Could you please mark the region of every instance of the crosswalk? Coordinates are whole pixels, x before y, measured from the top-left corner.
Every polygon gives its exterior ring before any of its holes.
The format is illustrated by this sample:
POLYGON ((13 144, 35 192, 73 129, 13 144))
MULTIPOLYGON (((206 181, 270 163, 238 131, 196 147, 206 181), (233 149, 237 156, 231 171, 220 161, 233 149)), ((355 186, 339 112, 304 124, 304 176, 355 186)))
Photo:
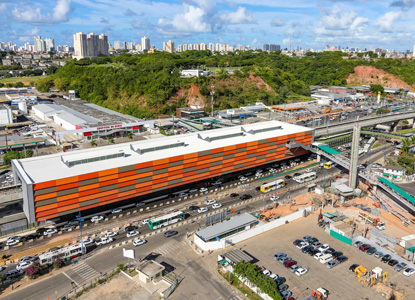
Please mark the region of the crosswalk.
POLYGON ((90 266, 84 262, 82 262, 72 267, 72 270, 79 276, 84 280, 87 280, 99 276, 99 273, 94 269, 90 266))
POLYGON ((170 240, 170 241, 157 248, 153 250, 153 252, 162 254, 163 255, 167 255, 168 253, 175 252, 181 252, 181 249, 187 246, 187 242, 184 240, 180 242, 175 240, 170 240))

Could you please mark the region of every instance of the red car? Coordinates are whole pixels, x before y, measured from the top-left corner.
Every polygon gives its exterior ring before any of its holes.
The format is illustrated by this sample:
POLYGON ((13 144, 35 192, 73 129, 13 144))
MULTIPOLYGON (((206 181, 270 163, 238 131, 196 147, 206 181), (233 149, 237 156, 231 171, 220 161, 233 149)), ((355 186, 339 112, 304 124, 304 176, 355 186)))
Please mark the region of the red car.
POLYGON ((360 250, 365 252, 366 251, 371 248, 371 245, 367 244, 364 244, 360 246, 359 249, 360 250))
POLYGON ((298 263, 294 260, 286 260, 288 261, 284 262, 284 266, 287 268, 291 267, 292 266, 297 264, 298 263))

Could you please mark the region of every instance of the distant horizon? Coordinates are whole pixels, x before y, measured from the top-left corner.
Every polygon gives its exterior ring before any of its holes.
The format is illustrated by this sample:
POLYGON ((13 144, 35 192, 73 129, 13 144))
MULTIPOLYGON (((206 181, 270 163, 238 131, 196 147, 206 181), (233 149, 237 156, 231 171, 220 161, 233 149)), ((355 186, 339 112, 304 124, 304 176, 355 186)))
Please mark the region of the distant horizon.
POLYGON ((272 0, 255 1, 251 0, 174 0, 170 1, 154 0, 121 0, 112 2, 99 0, 72 0, 40 1, 21 0, 13 3, 0 3, 2 29, 0 33, 0 41, 11 41, 20 47, 26 42, 32 44, 34 36, 55 38, 55 45, 73 45, 73 35, 77 32, 106 34, 112 42, 117 41, 135 42, 140 45, 141 36, 148 36, 152 44, 161 49, 163 41, 173 40, 175 44, 204 43, 227 43, 231 45, 248 45, 262 49, 263 44, 279 44, 283 49, 288 48, 291 40, 292 49, 298 48, 323 50, 328 45, 362 49, 377 48, 401 52, 412 51, 415 41, 415 23, 411 20, 415 10, 415 1, 399 0, 386 0, 381 2, 372 0, 297 0, 282 3, 272 0))

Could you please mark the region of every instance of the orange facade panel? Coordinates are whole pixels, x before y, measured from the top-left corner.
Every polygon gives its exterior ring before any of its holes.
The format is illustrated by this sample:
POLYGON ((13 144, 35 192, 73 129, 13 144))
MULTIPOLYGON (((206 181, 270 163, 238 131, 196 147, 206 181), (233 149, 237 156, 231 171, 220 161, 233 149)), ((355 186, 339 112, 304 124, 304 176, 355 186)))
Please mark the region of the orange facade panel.
POLYGON ((52 209, 47 211, 43 211, 35 214, 37 219, 38 218, 47 216, 49 217, 47 218, 51 218, 51 215, 55 215, 55 213, 57 217, 58 209, 59 208, 54 208, 56 209, 52 209))
POLYGON ((126 177, 129 176, 136 175, 136 170, 134 170, 130 171, 116 174, 118 175, 118 178, 126 177))
POLYGON ((58 208, 64 207, 68 207, 67 206, 79 203, 79 200, 77 199, 73 199, 71 200, 60 202, 57 203, 58 208))
POLYGON ((184 155, 179 155, 181 156, 177 156, 168 158, 169 162, 174 162, 179 161, 184 159, 184 155))
POLYGON ((38 201, 47 199, 52 198, 57 196, 57 193, 55 192, 51 193, 50 193, 42 195, 35 196, 34 199, 35 202, 38 201))
POLYGON ((56 189, 58 191, 69 189, 73 188, 78 187, 78 182, 74 182, 76 183, 73 183, 62 185, 57 186, 56 189))
POLYGON ((79 187, 78 189, 79 191, 83 191, 91 189, 99 188, 101 186, 100 183, 97 183, 89 185, 79 187))
POLYGON ((99 192, 99 188, 95 188, 97 189, 93 189, 85 191, 79 192, 79 195, 80 197, 89 195, 94 194, 100 193, 99 192))
POLYGON ((78 176, 78 180, 81 181, 95 178, 99 177, 99 173, 97 172, 92 172, 94 173, 83 174, 78 176))
POLYGON ((136 168, 137 170, 140 169, 144 168, 151 167, 153 166, 153 162, 151 161, 149 162, 148 162, 136 164, 136 168))
POLYGON ((78 198, 79 197, 79 193, 74 193, 72 194, 66 195, 57 197, 57 202, 64 201, 75 198, 78 198))
POLYGON ((56 180, 56 185, 63 185, 75 182, 78 182, 78 176, 73 176, 71 177, 70 177, 59 179, 56 180))
POLYGON ((167 157, 166 159, 162 159, 154 161, 153 162, 153 166, 161 165, 165 165, 166 163, 168 166, 169 161, 167 157))
POLYGON ((114 169, 110 169, 97 172, 99 173, 99 177, 106 176, 114 174, 118 174, 118 168, 112 168, 114 169))
POLYGON ((46 205, 38 207, 35 207, 35 213, 37 213, 43 211, 54 209, 58 207, 58 204, 57 203, 53 203, 53 204, 46 205))
POLYGON ((73 205, 69 205, 64 207, 58 208, 58 212, 64 212, 70 210, 79 208, 79 204, 71 204, 73 205))
POLYGON ((188 154, 185 154, 184 156, 184 160, 195 158, 199 157, 198 156, 198 153, 192 153, 188 154))
POLYGON ((212 149, 211 152, 213 154, 219 153, 224 151, 224 148, 222 147, 220 148, 212 149))
POLYGON ((166 164, 162 164, 154 166, 153 169, 154 170, 164 169, 169 167, 169 165, 167 162, 166 164))
POLYGON ((58 216, 58 214, 56 213, 53 214, 40 217, 39 218, 37 214, 36 217, 36 221, 40 222, 41 221, 50 219, 55 218, 59 217, 58 216))
POLYGON ((179 170, 183 169, 184 166, 182 165, 177 166, 168 168, 169 173, 171 171, 179 170))
POLYGON ((38 190, 48 188, 55 186, 56 186, 56 180, 51 180, 53 181, 50 181, 39 183, 34 184, 33 188, 34 190, 38 190))

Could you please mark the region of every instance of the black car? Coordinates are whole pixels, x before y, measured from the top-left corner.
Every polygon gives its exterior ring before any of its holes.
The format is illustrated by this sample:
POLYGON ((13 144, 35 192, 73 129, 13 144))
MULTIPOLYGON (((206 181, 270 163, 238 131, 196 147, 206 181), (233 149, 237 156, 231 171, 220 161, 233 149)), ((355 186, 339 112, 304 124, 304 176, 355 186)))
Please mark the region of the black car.
POLYGON ((336 258, 336 259, 338 263, 342 263, 348 260, 348 257, 342 255, 336 258))
POLYGON ((370 248, 365 252, 370 255, 374 254, 377 250, 375 247, 372 247, 370 248))
POLYGON ((354 272, 355 270, 359 265, 360 264, 354 264, 350 266, 349 269, 350 271, 354 272))
POLYGON ((293 243, 293 245, 297 246, 299 243, 304 242, 302 240, 298 239, 296 239, 293 243))
POLYGON ((294 173, 294 177, 300 176, 302 174, 300 173, 294 173))
POLYGON ((232 198, 238 197, 240 195, 236 193, 231 193, 230 196, 232 198))
POLYGON ((126 227, 125 228, 125 232, 129 232, 134 231, 139 228, 136 226, 131 225, 126 227))
POLYGON ((36 230, 36 234, 42 236, 44 235, 44 232, 48 229, 46 228, 39 228, 36 230))
POLYGON ((336 258, 341 256, 344 254, 340 251, 336 251, 332 253, 333 258, 336 258))
POLYGON ((260 191, 261 187, 259 186, 258 185, 255 189, 256 191, 260 191))
POLYGON ((323 252, 326 254, 331 254, 335 252, 335 249, 334 249, 330 247, 331 248, 329 248, 323 252))
POLYGON ((275 279, 276 285, 278 286, 286 282, 286 278, 282 277, 277 277, 279 278, 275 279))
POLYGON ((23 238, 24 241, 28 241, 37 239, 37 236, 33 235, 28 235, 23 238))
POLYGON ((247 200, 251 198, 252 198, 252 196, 248 194, 245 194, 241 196, 240 199, 241 200, 247 200))
POLYGON ((278 285, 278 287, 277 287, 279 292, 281 293, 285 291, 289 288, 287 284, 280 284, 282 285, 278 285))
POLYGON ((386 263, 390 261, 392 257, 390 257, 392 256, 388 254, 384 256, 383 257, 381 260, 382 262, 386 263))
POLYGON ((309 252, 312 248, 313 250, 313 247, 309 245, 309 246, 304 247, 302 250, 303 253, 308 253, 308 250, 309 252))
POLYGON ((311 256, 314 256, 316 254, 320 252, 320 251, 316 249, 313 249, 311 250, 307 253, 311 256))
POLYGON ((398 260, 392 259, 388 262, 388 265, 393 266, 397 265, 399 262, 398 260))
POLYGON ((164 233, 165 238, 166 237, 170 237, 175 235, 179 233, 176 231, 169 231, 171 230, 167 231, 164 233))
POLYGON ((312 237, 307 241, 311 244, 313 244, 318 242, 320 240, 316 239, 318 238, 312 237))
POLYGON ((288 179, 292 179, 293 178, 289 175, 287 175, 286 174, 285 179, 290 180, 288 179))
POLYGON ((190 211, 196 211, 201 207, 197 206, 192 205, 193 206, 191 206, 187 209, 190 211))

